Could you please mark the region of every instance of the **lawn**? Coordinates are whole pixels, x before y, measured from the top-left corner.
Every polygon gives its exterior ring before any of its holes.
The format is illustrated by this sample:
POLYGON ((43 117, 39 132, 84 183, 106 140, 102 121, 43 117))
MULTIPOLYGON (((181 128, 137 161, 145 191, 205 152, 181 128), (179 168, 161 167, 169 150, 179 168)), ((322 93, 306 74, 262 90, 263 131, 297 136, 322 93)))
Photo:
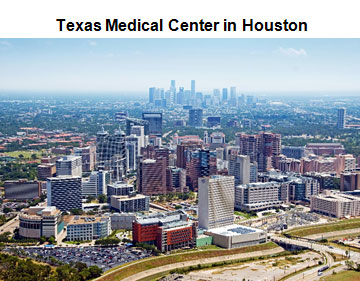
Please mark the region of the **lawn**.
POLYGON ((326 276, 328 277, 321 278, 321 280, 326 281, 360 281, 360 272, 352 271, 344 271, 334 275, 326 276))
POLYGON ((37 157, 37 159, 40 159, 42 156, 43 151, 35 150, 21 150, 23 151, 18 151, 6 152, 5 154, 9 156, 19 158, 19 155, 23 155, 23 158, 26 160, 32 160, 31 155, 35 154, 37 157))
POLYGON ((278 247, 275 243, 269 242, 269 243, 246 247, 228 250, 206 250, 198 251, 187 253, 177 254, 146 259, 140 262, 135 263, 128 266, 123 265, 117 270, 108 275, 100 279, 106 281, 118 280, 122 280, 125 278, 146 270, 170 264, 189 261, 196 260, 200 260, 206 258, 210 258, 214 257, 231 255, 249 252, 272 249, 278 247))
POLYGON ((234 211, 234 214, 237 216, 241 216, 245 218, 246 219, 256 218, 256 216, 254 216, 248 213, 239 211, 234 211))
POLYGON ((325 225, 316 225, 307 227, 299 228, 285 232, 287 234, 289 234, 295 236, 300 236, 302 237, 311 235, 316 234, 329 232, 345 230, 357 228, 360 228, 360 219, 350 219, 348 220, 344 220, 339 222, 327 224, 325 225))

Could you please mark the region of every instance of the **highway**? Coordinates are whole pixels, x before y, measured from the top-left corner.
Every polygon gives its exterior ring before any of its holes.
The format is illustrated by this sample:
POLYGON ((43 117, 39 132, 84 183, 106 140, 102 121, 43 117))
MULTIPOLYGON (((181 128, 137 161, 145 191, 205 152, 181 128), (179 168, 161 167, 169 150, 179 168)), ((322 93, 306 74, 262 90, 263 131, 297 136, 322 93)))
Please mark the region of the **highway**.
MULTIPOLYGON (((340 264, 340 265, 336 267, 336 272, 346 269, 344 261, 340 262, 334 262, 333 258, 329 253, 346 256, 350 254, 350 259, 356 262, 360 262, 360 253, 356 252, 352 252, 348 253, 346 250, 338 248, 320 244, 321 243, 314 243, 302 241, 294 239, 291 239, 274 235, 270 238, 275 242, 280 242, 292 245, 300 246, 320 252, 326 257, 326 264, 331 268, 332 266, 340 264)), ((295 275, 287 279, 289 281, 305 280, 308 281, 319 280, 320 278, 330 274, 332 274, 333 270, 328 270, 324 272, 321 276, 318 276, 318 270, 326 265, 324 264, 323 265, 316 267, 304 272, 295 275)))

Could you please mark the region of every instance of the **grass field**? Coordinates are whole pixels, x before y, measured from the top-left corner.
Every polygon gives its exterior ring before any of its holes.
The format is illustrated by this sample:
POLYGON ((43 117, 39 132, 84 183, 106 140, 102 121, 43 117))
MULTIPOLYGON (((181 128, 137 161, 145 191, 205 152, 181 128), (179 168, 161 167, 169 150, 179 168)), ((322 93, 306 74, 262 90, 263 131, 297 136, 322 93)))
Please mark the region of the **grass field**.
POLYGON ((42 157, 42 152, 44 151, 34 150, 24 150, 22 151, 18 151, 8 152, 4 153, 9 156, 19 158, 19 155, 23 155, 23 158, 27 160, 32 160, 31 157, 31 155, 36 154, 38 160, 39 159, 42 157))
POLYGON ((256 218, 256 216, 252 216, 251 214, 245 212, 235 211, 234 210, 234 214, 237 216, 241 216, 245 218, 246 219, 256 218))
POLYGON ((299 228, 285 232, 287 234, 304 237, 305 236, 322 233, 337 231, 345 230, 349 229, 360 228, 360 219, 351 219, 347 220, 344 220, 339 222, 327 224, 325 225, 316 225, 307 227, 299 228))
POLYGON ((323 281, 360 281, 360 272, 352 271, 344 271, 333 275, 328 276, 320 279, 323 281))
POLYGON ((178 254, 166 256, 162 256, 153 258, 146 259, 143 261, 132 264, 128 266, 124 265, 120 266, 118 270, 111 270, 115 272, 113 272, 108 275, 100 279, 104 281, 122 280, 125 278, 146 270, 170 264, 189 261, 196 260, 200 260, 205 258, 209 258, 223 256, 238 254, 249 252, 257 251, 266 250, 272 249, 278 247, 275 243, 269 242, 269 243, 246 247, 228 250, 209 250, 178 254))

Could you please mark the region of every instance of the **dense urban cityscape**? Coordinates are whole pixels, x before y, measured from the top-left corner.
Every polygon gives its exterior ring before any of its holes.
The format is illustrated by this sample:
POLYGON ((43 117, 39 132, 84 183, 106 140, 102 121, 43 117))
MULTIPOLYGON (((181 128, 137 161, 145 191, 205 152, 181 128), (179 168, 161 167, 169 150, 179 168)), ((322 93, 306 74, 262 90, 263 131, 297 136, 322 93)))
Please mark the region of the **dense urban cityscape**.
POLYGON ((318 94, 308 95, 243 93, 231 85, 203 92, 192 79, 188 85, 179 85, 172 79, 166 88, 150 87, 146 96, 120 98, 116 96, 43 96, 39 94, 0 94, 0 179, 1 197, 0 214, 1 280, 10 280, 170 280, 332 280, 346 271, 359 278, 360 258, 360 98, 356 96, 318 94))

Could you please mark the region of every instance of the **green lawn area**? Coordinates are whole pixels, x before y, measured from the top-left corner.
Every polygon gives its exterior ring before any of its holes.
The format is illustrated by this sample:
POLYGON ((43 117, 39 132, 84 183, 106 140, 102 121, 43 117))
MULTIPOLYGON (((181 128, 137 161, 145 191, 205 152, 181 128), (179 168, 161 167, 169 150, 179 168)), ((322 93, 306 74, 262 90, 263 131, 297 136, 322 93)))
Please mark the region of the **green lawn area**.
POLYGON ((360 272, 352 271, 344 271, 333 275, 328 276, 320 279, 323 281, 360 281, 360 272))
POLYGON ((187 253, 177 254, 146 259, 140 262, 135 263, 128 266, 124 265, 120 266, 118 270, 113 269, 111 274, 110 274, 100 279, 104 281, 122 280, 125 278, 146 270, 170 264, 195 260, 200 260, 206 258, 210 258, 214 257, 231 255, 249 252, 272 249, 278 247, 275 243, 269 242, 269 243, 246 247, 234 249, 226 250, 206 250, 198 251, 187 253))
POLYGON ((254 216, 248 213, 239 211, 234 211, 234 214, 237 216, 241 216, 245 218, 246 219, 256 218, 256 216, 254 216))
POLYGON ((345 220, 334 223, 330 223, 325 225, 316 225, 307 227, 299 228, 285 232, 285 234, 288 234, 296 236, 300 236, 302 237, 311 235, 316 234, 329 232, 345 230, 349 229, 360 228, 360 219, 348 219, 350 220, 345 220))
POLYGON ((25 160, 26 158, 27 160, 31 159, 31 155, 35 154, 37 155, 37 159, 40 159, 42 157, 42 153, 45 151, 33 150, 23 150, 19 151, 15 151, 9 152, 4 153, 9 156, 19 158, 19 155, 23 155, 25 160))

